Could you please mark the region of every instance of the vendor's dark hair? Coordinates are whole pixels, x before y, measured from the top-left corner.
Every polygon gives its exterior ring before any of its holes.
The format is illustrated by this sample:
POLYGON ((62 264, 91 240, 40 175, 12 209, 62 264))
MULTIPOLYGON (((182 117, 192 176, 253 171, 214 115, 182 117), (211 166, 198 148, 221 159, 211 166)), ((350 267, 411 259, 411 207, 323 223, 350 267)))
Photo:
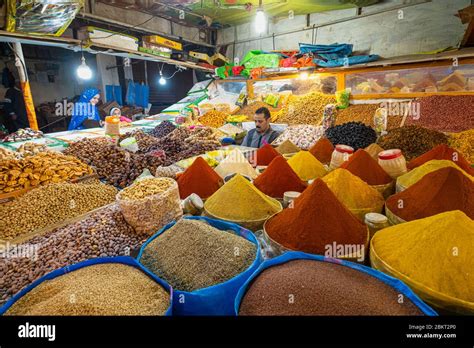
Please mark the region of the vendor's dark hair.
POLYGON ((255 114, 264 114, 264 118, 266 119, 270 119, 271 117, 271 115, 269 109, 265 107, 261 107, 255 111, 255 114))

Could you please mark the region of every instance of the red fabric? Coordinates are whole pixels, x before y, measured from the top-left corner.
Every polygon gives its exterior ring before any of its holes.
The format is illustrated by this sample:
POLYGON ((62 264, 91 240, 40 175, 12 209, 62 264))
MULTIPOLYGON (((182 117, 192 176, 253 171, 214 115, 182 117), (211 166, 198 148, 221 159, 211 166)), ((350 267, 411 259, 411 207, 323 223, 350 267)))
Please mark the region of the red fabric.
POLYGON ((235 66, 232 68, 233 76, 237 76, 241 74, 241 73, 244 69, 244 66, 235 66))

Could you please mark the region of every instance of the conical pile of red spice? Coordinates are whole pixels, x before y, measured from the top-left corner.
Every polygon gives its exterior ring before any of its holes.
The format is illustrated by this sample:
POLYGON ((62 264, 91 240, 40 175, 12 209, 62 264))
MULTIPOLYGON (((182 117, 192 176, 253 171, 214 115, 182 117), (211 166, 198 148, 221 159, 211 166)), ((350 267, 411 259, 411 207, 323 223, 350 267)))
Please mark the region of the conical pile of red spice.
POLYGON ((302 192, 306 187, 306 185, 293 170, 282 156, 279 156, 273 159, 273 160, 263 173, 254 180, 254 185, 261 191, 269 196, 276 198, 283 198, 284 192, 291 191, 302 192))
POLYGON ((407 166, 409 169, 413 169, 431 160, 449 160, 453 161, 457 165, 471 175, 474 175, 474 168, 472 168, 468 162, 460 152, 455 149, 451 148, 445 144, 440 144, 429 151, 415 158, 409 162, 407 166))
POLYGON ((349 171, 353 174, 357 176, 370 185, 383 185, 391 183, 393 179, 390 177, 378 163, 378 162, 371 157, 365 150, 359 149, 346 161, 339 167, 349 171))
POLYGON ((177 180, 181 199, 184 199, 193 193, 194 193, 204 199, 209 197, 220 188, 222 184, 222 180, 218 174, 214 171, 202 157, 197 157, 195 161, 186 170, 183 174, 179 176, 177 180))
POLYGON ((334 147, 330 140, 326 138, 321 138, 309 149, 310 153, 318 159, 321 163, 326 164, 330 163, 332 154, 334 150, 334 147))
POLYGON ((427 217, 448 211, 457 210, 462 211, 472 219, 474 219, 474 182, 460 171, 453 167, 446 167, 430 173, 426 175, 419 181, 403 191, 391 196, 386 202, 387 207, 392 213, 406 221, 410 221, 427 217))
POLYGON ((267 144, 257 150, 256 155, 256 159, 257 165, 266 166, 268 166, 275 157, 281 156, 279 152, 274 149, 270 144, 267 144))
POLYGON ((271 239, 289 249, 316 254, 324 254, 328 245, 348 245, 365 245, 368 238, 367 227, 350 212, 336 197, 321 179, 317 179, 293 202, 295 206, 285 209, 266 222, 265 229, 271 239))

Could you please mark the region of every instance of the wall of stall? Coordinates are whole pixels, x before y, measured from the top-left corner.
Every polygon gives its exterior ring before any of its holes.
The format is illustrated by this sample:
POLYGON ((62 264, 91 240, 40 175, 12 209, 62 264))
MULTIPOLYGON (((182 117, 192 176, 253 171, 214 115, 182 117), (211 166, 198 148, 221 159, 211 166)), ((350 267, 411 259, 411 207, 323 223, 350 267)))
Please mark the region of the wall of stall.
POLYGON ((312 14, 308 18, 304 15, 296 16, 292 19, 286 18, 275 19, 269 22, 266 32, 260 35, 255 32, 252 22, 234 27, 218 30, 218 44, 227 46, 226 52, 228 57, 242 59, 246 52, 250 50, 288 50, 297 49, 299 43, 329 44, 346 42, 354 45, 354 50, 363 52, 367 54, 378 54, 384 57, 391 57, 430 51, 452 46, 456 47, 462 38, 466 28, 455 14, 461 9, 471 5, 471 0, 435 0, 431 1, 419 0, 410 1, 396 0, 389 0, 382 3, 361 9, 359 14, 357 8, 312 14), (308 30, 285 34, 286 31, 309 28, 308 30))

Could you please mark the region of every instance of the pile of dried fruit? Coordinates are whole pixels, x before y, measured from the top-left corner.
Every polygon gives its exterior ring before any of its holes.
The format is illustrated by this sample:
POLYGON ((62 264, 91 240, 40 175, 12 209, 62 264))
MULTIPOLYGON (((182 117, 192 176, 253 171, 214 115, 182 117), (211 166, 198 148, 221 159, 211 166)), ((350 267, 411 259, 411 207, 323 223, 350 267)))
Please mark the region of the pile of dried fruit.
POLYGON ((326 137, 330 140, 332 144, 336 145, 341 144, 350 146, 356 150, 360 148, 364 148, 375 142, 377 139, 377 135, 374 129, 360 122, 349 122, 344 124, 328 128, 325 133, 326 137))
POLYGON ((152 153, 142 154, 135 154, 118 147, 110 142, 105 138, 100 138, 88 139, 86 138, 72 144, 63 152, 72 155, 95 167, 100 178, 104 178, 109 183, 121 187, 125 187, 131 184, 142 173, 144 169, 149 169, 153 174, 157 167, 164 164, 165 160, 164 156, 156 156, 152 153))
POLYGON ((79 178, 85 175, 92 174, 93 172, 92 168, 76 158, 71 156, 66 156, 62 154, 54 152, 44 152, 19 160, 4 160, 0 161, 0 193, 7 193, 26 188, 34 187, 51 183, 55 183, 79 178))
POLYGON ((36 131, 30 128, 26 128, 24 129, 20 129, 17 131, 8 135, 4 138, 3 137, 3 142, 16 142, 29 140, 43 137, 43 132, 39 131, 36 131))
POLYGON ((0 300, 4 301, 32 282, 53 270, 92 258, 130 255, 131 251, 137 250, 147 240, 147 235, 139 234, 134 231, 132 227, 127 224, 116 205, 111 205, 95 212, 80 221, 51 231, 44 235, 37 236, 22 244, 18 245, 19 250, 22 250, 22 246, 37 246, 36 254, 25 257, 0 258, 0 274, 4 275, 0 278, 0 300))
POLYGON ((209 127, 218 128, 224 125, 228 114, 226 113, 215 110, 211 110, 199 118, 199 122, 204 125, 209 127))
POLYGON ((169 121, 165 120, 153 129, 149 134, 155 137, 160 138, 165 136, 172 132, 172 131, 176 129, 175 125, 169 121))
POLYGON ((139 149, 137 153, 146 153, 155 150, 159 149, 160 143, 158 139, 153 136, 146 133, 142 130, 137 130, 130 132, 120 136, 120 141, 130 137, 134 137, 136 139, 137 143, 139 149))
POLYGON ((292 100, 280 111, 282 117, 278 117, 278 121, 282 123, 287 123, 291 125, 296 124, 304 124, 319 125, 322 119, 324 110, 327 104, 335 104, 336 100, 335 96, 318 93, 311 93, 292 100))
POLYGON ((423 154, 439 144, 445 144, 449 141, 446 135, 437 131, 417 126, 404 126, 406 127, 397 128, 392 130, 386 135, 378 139, 377 143, 384 149, 401 149, 405 157, 408 161, 423 154))
POLYGON ((101 183, 97 181, 96 183, 79 184, 65 183, 60 183, 43 186, 30 191, 14 200, 0 205, 0 239, 11 239, 23 234, 39 229, 50 226, 54 224, 83 214, 87 212, 113 202, 117 193, 116 188, 101 183))
POLYGON ((193 130, 185 127, 180 127, 175 130, 164 137, 160 139, 160 148, 164 150, 166 154, 166 160, 165 165, 170 165, 179 161, 185 159, 202 154, 208 151, 212 151, 217 149, 221 146, 220 142, 216 140, 217 136, 213 130, 209 128, 197 128, 193 130))

